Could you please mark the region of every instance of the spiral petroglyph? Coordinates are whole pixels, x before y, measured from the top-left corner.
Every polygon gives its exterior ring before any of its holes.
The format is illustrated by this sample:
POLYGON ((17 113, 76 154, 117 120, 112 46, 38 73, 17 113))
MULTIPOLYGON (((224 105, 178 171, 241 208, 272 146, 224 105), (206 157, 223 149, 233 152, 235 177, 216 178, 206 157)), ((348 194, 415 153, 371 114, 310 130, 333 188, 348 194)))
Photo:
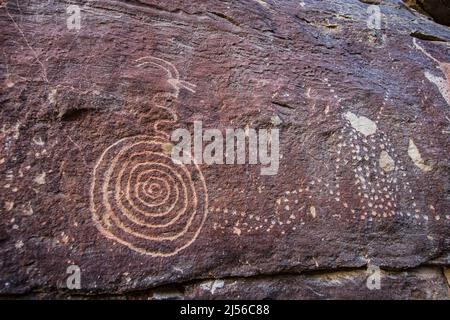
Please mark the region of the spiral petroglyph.
POLYGON ((135 136, 117 141, 103 152, 94 169, 93 181, 91 189, 91 206, 94 222, 103 235, 143 254, 154 256, 170 256, 189 246, 197 237, 205 221, 207 214, 207 195, 205 181, 200 169, 195 165, 190 166, 174 165, 169 155, 165 153, 165 138, 146 136, 135 136))
POLYGON ((173 119, 159 119, 153 126, 154 135, 142 135, 124 138, 112 144, 101 155, 94 168, 90 196, 90 204, 94 222, 103 235, 142 254, 158 257, 164 257, 174 255, 192 244, 198 236, 207 217, 208 196, 204 177, 199 167, 195 164, 190 165, 174 164, 170 156, 171 145, 168 133, 163 131, 160 125, 177 123, 177 114, 160 102, 166 97, 177 98, 181 87, 193 92, 195 85, 179 80, 179 74, 175 67, 164 60, 152 57, 138 59, 137 67, 156 66, 168 73, 168 82, 175 92, 159 93, 153 97, 152 102, 155 106, 168 112, 173 119))

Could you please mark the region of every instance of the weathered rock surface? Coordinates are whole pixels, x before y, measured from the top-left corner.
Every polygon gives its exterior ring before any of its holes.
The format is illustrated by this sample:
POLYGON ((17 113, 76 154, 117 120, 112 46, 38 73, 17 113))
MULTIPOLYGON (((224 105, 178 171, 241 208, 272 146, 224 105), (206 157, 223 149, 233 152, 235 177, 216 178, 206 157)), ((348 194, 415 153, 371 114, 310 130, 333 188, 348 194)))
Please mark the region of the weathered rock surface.
MULTIPOLYGON (((179 295, 183 297, 207 299, 227 299, 231 298, 240 299, 360 299, 401 299, 407 297, 411 299, 448 299, 448 285, 442 277, 442 270, 427 268, 421 268, 416 270, 401 272, 382 272, 381 278, 380 289, 369 290, 366 284, 368 275, 365 271, 344 271, 326 274, 319 274, 291 276, 262 277, 255 279, 238 279, 207 281, 187 287, 183 293, 179 295)), ((151 296, 159 299, 158 291, 151 296)))
POLYGON ((80 1, 80 30, 66 21, 73 15, 72 1, 8 1, 1 2, 0 113, 2 128, 0 135, 0 293, 5 296, 99 295, 122 295, 182 284, 183 290, 150 297, 232 298, 449 298, 443 267, 450 266, 450 30, 396 1, 381 1, 381 29, 371 29, 369 4, 358 1, 198 1, 80 1), (260 175, 261 165, 175 165, 169 159, 171 144, 168 134, 175 128, 193 128, 193 121, 201 121, 205 129, 247 128, 279 128, 281 161, 277 175, 260 175), (380 290, 367 289, 365 268, 369 265, 381 266, 384 281, 380 290), (81 269, 81 289, 67 290, 67 267, 75 265, 81 269), (152 216, 146 198, 157 199, 168 215, 152 216))

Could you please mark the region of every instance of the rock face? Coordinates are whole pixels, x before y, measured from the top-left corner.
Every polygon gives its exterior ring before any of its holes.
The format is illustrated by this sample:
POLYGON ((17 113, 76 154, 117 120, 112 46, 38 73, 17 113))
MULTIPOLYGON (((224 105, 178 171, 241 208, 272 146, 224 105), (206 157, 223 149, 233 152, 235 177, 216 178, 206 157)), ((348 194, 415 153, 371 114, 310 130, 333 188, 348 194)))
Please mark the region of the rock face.
POLYGON ((438 23, 446 25, 450 25, 450 0, 403 0, 407 5, 421 13, 429 16, 438 23))
POLYGON ((0 295, 7 297, 94 297, 98 294, 141 298, 300 298, 304 299, 349 298, 448 299, 448 269, 450 260, 450 29, 433 21, 397 1, 382 1, 377 7, 361 1, 277 1, 273 0, 219 1, 81 1, 77 4, 61 1, 1 1, 0 114, 2 124, 0 158, 0 295), (255 165, 247 153, 244 164, 175 163, 171 157, 176 143, 170 139, 175 129, 185 129, 194 134, 194 123, 205 129, 244 129, 249 140, 251 129, 279 131, 279 164, 274 174, 262 175, 261 151, 255 165))

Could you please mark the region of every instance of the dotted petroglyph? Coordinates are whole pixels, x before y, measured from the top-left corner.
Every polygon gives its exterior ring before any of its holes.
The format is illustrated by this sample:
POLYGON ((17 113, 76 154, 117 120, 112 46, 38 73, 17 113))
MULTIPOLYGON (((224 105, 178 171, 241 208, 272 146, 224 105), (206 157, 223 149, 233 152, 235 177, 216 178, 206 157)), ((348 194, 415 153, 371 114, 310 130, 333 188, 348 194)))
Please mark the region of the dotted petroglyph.
MULTIPOLYGON (((213 223, 213 229, 222 233, 231 233, 238 237, 261 232, 268 232, 277 231, 283 234, 289 231, 293 231, 306 224, 303 214, 307 215, 305 210, 302 214, 301 209, 296 213, 290 211, 289 205, 285 203, 283 207, 276 205, 274 214, 267 217, 263 217, 257 213, 250 213, 246 211, 220 207, 210 207, 209 211, 210 215, 221 217, 220 221, 213 223)), ((282 199, 286 200, 286 197, 283 197, 278 200, 282 199)))
MULTIPOLYGON (((411 159, 411 146, 400 153, 386 133, 381 129, 380 118, 385 106, 382 106, 375 120, 352 112, 343 112, 341 120, 342 129, 336 133, 337 143, 330 151, 333 155, 335 172, 332 178, 315 178, 299 182, 297 188, 286 190, 275 201, 272 214, 262 215, 253 210, 238 210, 232 206, 225 207, 212 207, 209 213, 222 218, 213 224, 214 229, 223 233, 231 233, 238 237, 262 232, 284 234, 298 230, 314 221, 323 219, 352 220, 373 223, 378 220, 398 218, 403 219, 411 219, 420 225, 429 221, 450 220, 450 216, 437 212, 432 205, 423 205, 422 195, 412 188, 412 181, 417 178, 411 170, 411 163, 420 167, 425 174, 433 168, 424 164, 419 152, 411 159)), ((265 186, 258 186, 258 194, 264 193, 265 186)))
MULTIPOLYGON (((344 125, 338 139, 335 162, 335 177, 348 177, 347 169, 352 171, 352 178, 346 178, 334 183, 323 183, 319 178, 310 182, 310 188, 315 185, 328 190, 330 198, 347 210, 352 218, 371 221, 377 218, 387 218, 397 216, 404 216, 427 220, 431 218, 428 214, 432 214, 436 221, 441 217, 433 212, 426 212, 418 207, 414 192, 410 185, 410 177, 404 164, 390 139, 378 126, 380 116, 374 121, 366 117, 347 112, 343 115, 344 125), (342 187, 344 183, 354 193, 348 193, 344 196, 342 187), (348 203, 358 203, 359 200, 360 205, 349 209, 348 203)), ((420 167, 423 171, 428 172, 432 168, 424 164, 414 144, 411 139, 408 152, 415 165, 420 167)))
MULTIPOLYGON (((232 207, 210 207, 211 215, 223 217, 213 225, 214 229, 226 233, 231 232, 238 237, 257 232, 268 232, 277 231, 282 234, 299 229, 306 224, 318 219, 356 220, 370 222, 397 217, 409 218, 420 223, 432 220, 450 219, 449 214, 441 217, 431 205, 425 208, 420 207, 417 194, 411 186, 412 177, 391 140, 380 128, 379 121, 383 108, 382 106, 376 120, 350 112, 342 113, 342 130, 337 133, 337 146, 332 150, 335 169, 333 179, 315 178, 300 182, 297 188, 286 190, 275 201, 273 214, 262 216, 256 212, 239 210, 232 207), (335 208, 334 212, 330 212, 329 208, 335 208), (320 202, 315 201, 320 197, 320 202)), ((432 168, 424 164, 411 138, 408 153, 414 164, 427 173, 432 168)), ((264 188, 259 186, 259 195, 264 188)))
MULTIPOLYGON (((338 155, 345 156, 350 150, 349 159, 342 159, 338 157, 336 160, 336 170, 349 163, 354 178, 350 180, 355 191, 356 198, 359 199, 360 205, 351 211, 355 218, 359 218, 363 220, 384 217, 391 217, 398 214, 397 208, 398 194, 402 185, 398 182, 404 175, 402 164, 390 140, 377 127, 375 122, 363 116, 357 117, 364 120, 364 130, 354 124, 346 114, 345 118, 349 121, 344 124, 342 133, 339 137, 339 142, 337 151, 338 155)), ((335 202, 341 202, 346 203, 344 199, 337 198, 335 202)), ((336 185, 336 193, 340 191, 340 186, 336 185)), ((406 183, 403 188, 407 187, 406 183)))

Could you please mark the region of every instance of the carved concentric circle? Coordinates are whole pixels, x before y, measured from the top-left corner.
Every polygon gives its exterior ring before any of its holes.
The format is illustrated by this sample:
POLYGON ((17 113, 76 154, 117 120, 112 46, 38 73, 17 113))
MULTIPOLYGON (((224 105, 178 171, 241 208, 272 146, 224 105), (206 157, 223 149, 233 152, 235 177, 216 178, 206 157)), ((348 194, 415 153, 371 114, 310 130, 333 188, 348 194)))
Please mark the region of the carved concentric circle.
POLYGON ((138 136, 122 139, 113 144, 105 150, 98 160, 94 169, 91 188, 91 209, 94 221, 97 227, 103 235, 140 253, 153 256, 171 256, 186 248, 195 241, 206 219, 208 198, 205 180, 197 165, 174 164, 169 154, 165 153, 167 142, 163 137, 138 136))

